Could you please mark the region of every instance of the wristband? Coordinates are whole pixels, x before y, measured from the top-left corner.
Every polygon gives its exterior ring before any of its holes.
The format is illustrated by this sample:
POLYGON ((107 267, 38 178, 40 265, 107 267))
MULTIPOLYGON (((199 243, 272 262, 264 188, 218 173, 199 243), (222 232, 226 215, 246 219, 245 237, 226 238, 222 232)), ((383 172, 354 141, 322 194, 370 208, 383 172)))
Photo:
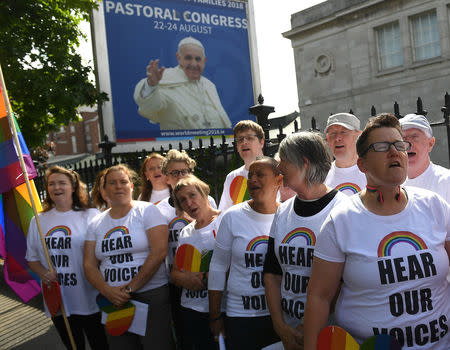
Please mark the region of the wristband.
POLYGON ((124 288, 126 292, 130 294, 131 292, 132 294, 132 288, 128 285, 124 288))
POLYGON ((210 322, 214 322, 222 318, 223 317, 221 313, 218 317, 210 319, 210 322))

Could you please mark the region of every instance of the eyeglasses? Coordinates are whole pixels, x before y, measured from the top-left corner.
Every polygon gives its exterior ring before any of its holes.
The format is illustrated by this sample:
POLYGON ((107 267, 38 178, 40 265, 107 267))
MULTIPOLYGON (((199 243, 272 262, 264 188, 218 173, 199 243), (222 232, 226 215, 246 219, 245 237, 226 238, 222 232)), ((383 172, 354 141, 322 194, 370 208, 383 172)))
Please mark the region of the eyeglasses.
POLYGON ((411 143, 407 141, 401 141, 389 142, 386 141, 382 142, 376 142, 370 145, 369 146, 361 155, 362 156, 366 154, 370 149, 372 149, 376 152, 388 152, 391 147, 391 145, 393 145, 397 151, 406 151, 410 150, 411 146, 411 143))
POLYGON ((244 136, 235 138, 236 143, 238 144, 242 143, 246 141, 250 142, 256 140, 258 138, 257 135, 246 135, 248 136, 244 136))
POLYGON ((190 169, 182 169, 180 170, 174 170, 168 173, 170 176, 175 177, 184 176, 192 172, 191 171, 190 169))

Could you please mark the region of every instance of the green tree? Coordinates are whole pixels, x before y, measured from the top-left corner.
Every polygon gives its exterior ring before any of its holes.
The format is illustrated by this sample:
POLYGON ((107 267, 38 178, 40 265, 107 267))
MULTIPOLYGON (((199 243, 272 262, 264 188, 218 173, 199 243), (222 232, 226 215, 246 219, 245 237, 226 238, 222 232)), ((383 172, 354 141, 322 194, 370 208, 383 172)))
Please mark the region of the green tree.
POLYGON ((89 78, 93 68, 83 64, 81 55, 76 52, 80 38, 84 37, 78 26, 82 20, 89 20, 90 11, 98 6, 97 0, 0 0, 0 60, 13 111, 15 112, 24 137, 30 147, 41 145, 48 132, 78 119, 76 108, 81 105, 91 105, 107 100, 107 95, 99 92, 89 78))

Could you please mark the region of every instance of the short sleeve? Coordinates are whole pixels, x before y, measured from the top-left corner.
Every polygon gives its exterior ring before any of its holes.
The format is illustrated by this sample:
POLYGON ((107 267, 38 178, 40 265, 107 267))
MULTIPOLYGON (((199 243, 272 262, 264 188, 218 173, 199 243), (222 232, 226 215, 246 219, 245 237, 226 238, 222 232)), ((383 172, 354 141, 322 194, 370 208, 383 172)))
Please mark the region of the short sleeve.
POLYGON ((345 262, 345 255, 338 244, 336 228, 335 224, 331 215, 329 214, 321 228, 320 233, 315 246, 314 252, 314 256, 327 261, 340 263, 345 262))
POLYGON ((222 249, 227 250, 231 250, 233 238, 230 226, 231 215, 229 215, 233 212, 228 212, 226 213, 225 213, 220 224, 217 235, 216 236, 216 240, 215 244, 222 249))
POLYGON ((34 216, 30 222, 30 223, 27 235, 27 248, 25 258, 28 261, 41 261, 40 256, 39 247, 40 249, 42 243, 40 241, 35 217, 34 216))
POLYGON ((162 225, 167 225, 167 221, 166 219, 161 213, 157 206, 154 205, 148 202, 148 206, 144 209, 143 214, 143 220, 144 228, 146 231, 154 227, 162 225))
POLYGON ((96 235, 96 226, 97 228, 96 222, 98 221, 94 220, 90 220, 88 224, 87 230, 85 238, 85 241, 95 241, 97 240, 96 235))
POLYGON ((223 190, 219 204, 219 208, 218 209, 222 211, 226 211, 227 209, 233 205, 233 203, 229 194, 230 180, 230 174, 228 174, 226 178, 224 183, 223 190))
POLYGON ((224 290, 226 283, 226 272, 228 271, 231 261, 232 233, 230 229, 230 217, 230 213, 226 213, 221 221, 216 238, 214 250, 209 269, 208 289, 213 290, 224 290))
POLYGON ((208 200, 210 204, 213 209, 217 209, 217 205, 216 202, 213 197, 212 197, 208 195, 208 200))

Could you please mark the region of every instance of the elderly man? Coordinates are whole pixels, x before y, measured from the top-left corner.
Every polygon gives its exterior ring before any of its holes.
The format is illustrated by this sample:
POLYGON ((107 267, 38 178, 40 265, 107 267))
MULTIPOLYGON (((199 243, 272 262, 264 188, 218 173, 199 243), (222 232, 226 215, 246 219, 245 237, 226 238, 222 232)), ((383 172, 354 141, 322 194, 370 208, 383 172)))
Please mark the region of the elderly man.
POLYGON ((329 116, 327 124, 325 129, 328 145, 335 159, 324 183, 329 186, 338 190, 349 196, 361 191, 366 185, 366 177, 359 169, 356 164, 358 156, 356 150, 356 141, 361 132, 360 129, 360 122, 358 118, 352 114, 346 113, 340 113, 329 116))
POLYGON ((178 66, 173 68, 159 68, 159 59, 151 60, 147 68, 147 77, 141 80, 135 88, 134 99, 138 106, 138 113, 153 123, 159 123, 161 130, 231 128, 231 122, 222 105, 215 86, 211 81, 202 76, 206 61, 204 48, 201 42, 191 37, 186 37, 179 42, 177 54, 178 66))
POLYGON ((429 154, 432 150, 435 143, 435 139, 432 133, 432 129, 426 117, 422 115, 413 114, 409 114, 399 120, 402 127, 404 140, 411 142, 411 148, 408 152, 408 177, 404 185, 420 187, 427 189, 439 194, 450 203, 450 170, 432 163, 430 160, 429 154))

